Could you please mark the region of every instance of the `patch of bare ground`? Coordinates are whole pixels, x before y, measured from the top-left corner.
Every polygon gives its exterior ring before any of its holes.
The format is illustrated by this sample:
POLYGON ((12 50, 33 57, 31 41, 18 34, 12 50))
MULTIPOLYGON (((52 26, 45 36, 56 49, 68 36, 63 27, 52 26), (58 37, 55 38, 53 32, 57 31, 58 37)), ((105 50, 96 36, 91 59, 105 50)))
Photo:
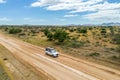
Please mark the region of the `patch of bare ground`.
MULTIPOLYGON (((3 68, 5 68, 6 71, 9 76, 10 76, 11 80, 47 80, 43 74, 39 72, 40 73, 36 72, 35 71, 35 70, 27 65, 22 63, 15 58, 16 57, 12 55, 11 52, 9 52, 6 48, 1 45, 0 46, 0 60, 3 65, 4 65, 3 68)), ((2 69, 1 71, 1 65, 0 68, 0 80, 5 80, 10 80, 8 76, 8 79, 7 79, 6 74, 4 75, 2 75, 2 71, 4 73, 2 69)))
POLYGON ((68 48, 63 50, 63 53, 76 57, 81 59, 96 63, 109 67, 116 69, 120 71, 120 66, 119 68, 120 65, 119 60, 115 59, 112 59, 111 56, 117 55, 120 53, 113 51, 107 50, 103 48, 99 47, 90 47, 92 48, 88 47, 83 47, 78 49, 68 48), (97 54, 99 55, 94 55, 97 54))

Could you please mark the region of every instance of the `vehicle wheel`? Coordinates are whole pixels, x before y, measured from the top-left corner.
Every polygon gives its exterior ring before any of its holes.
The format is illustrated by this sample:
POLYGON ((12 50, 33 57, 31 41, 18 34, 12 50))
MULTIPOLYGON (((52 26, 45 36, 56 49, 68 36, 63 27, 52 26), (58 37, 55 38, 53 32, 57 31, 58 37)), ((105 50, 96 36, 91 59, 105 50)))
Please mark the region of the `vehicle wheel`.
POLYGON ((44 53, 47 55, 48 55, 48 53, 44 53))

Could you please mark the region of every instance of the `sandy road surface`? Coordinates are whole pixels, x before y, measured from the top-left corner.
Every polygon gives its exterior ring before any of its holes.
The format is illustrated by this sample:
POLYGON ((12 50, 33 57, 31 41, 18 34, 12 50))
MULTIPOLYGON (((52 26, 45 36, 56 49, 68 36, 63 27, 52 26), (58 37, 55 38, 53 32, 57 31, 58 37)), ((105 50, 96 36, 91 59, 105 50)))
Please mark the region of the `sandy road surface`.
POLYGON ((42 70, 47 75, 56 79, 57 80, 120 80, 120 72, 116 70, 99 65, 82 60, 78 59, 62 54, 57 58, 53 58, 45 55, 44 53, 44 49, 30 44, 26 43, 22 41, 20 41, 16 39, 8 37, 1 35, 0 36, 0 44, 4 45, 7 48, 20 60, 25 63, 30 65, 37 70, 40 71, 42 70))

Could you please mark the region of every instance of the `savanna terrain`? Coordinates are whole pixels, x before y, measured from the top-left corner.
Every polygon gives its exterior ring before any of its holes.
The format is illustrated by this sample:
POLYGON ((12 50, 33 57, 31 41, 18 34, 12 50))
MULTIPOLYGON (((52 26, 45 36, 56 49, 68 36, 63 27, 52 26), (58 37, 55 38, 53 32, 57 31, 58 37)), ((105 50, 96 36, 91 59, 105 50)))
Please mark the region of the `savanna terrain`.
MULTIPOLYGON (((64 55, 64 54, 72 57, 78 59, 80 59, 97 64, 103 65, 114 69, 120 71, 120 31, 120 27, 118 26, 1 26, 0 29, 0 33, 3 35, 10 36, 8 37, 16 38, 19 40, 35 45, 43 48, 48 47, 52 47, 56 49, 58 51, 64 55)), ((9 54, 12 53, 6 49, 4 51, 5 47, 1 46, 0 49, 3 52, 0 52, 1 63, 5 65, 6 64, 8 64, 7 68, 8 70, 0 68, 8 73, 8 75, 11 79, 11 77, 15 79, 14 77, 21 79, 22 77, 26 79, 24 80, 33 80, 31 76, 35 76, 33 77, 37 80, 42 80, 42 79, 44 75, 42 75, 38 77, 37 72, 33 69, 28 69, 29 65, 24 64, 15 58, 17 57, 9 54), (10 71, 9 65, 13 65, 13 69, 12 73, 8 72, 10 71), (14 67, 16 67, 16 66, 21 66, 20 69, 17 67, 18 69, 14 71, 14 67), (27 75, 22 75, 22 74, 26 74, 27 75), (23 68, 25 71, 22 70, 23 68), (17 62, 15 63, 14 65, 14 62, 17 62), (16 63, 18 64, 16 65, 15 65, 16 63), (22 76, 17 76, 20 75, 22 76)), ((68 64, 66 63, 65 63, 66 65, 68 64)))

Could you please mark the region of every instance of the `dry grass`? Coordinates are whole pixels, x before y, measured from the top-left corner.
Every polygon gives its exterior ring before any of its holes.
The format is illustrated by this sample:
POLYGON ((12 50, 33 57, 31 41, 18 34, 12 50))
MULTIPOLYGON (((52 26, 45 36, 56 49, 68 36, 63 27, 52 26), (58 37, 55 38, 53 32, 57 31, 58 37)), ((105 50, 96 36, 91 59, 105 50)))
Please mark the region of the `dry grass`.
MULTIPOLYGON (((13 56, 11 52, 6 49, 6 48, 1 45, 0 46, 0 63, 2 64, 3 68, 9 77, 11 79, 4 79, 7 80, 46 80, 45 77, 44 79, 42 73, 41 75, 36 72, 30 67, 27 65, 25 65, 20 62, 13 56)), ((2 77, 1 74, 0 77, 2 77)), ((2 80, 4 80, 3 78, 2 80)))
POLYGON ((12 75, 8 68, 6 67, 5 62, 7 59, 7 58, 2 56, 2 54, 9 53, 7 49, 5 49, 1 44, 0 47, 0 71, 1 73, 0 78, 1 76, 0 80, 14 80, 12 75), (2 74, 3 73, 5 74, 2 74))
MULTIPOLYGON (((26 32, 22 32, 24 33, 27 34, 21 37, 18 37, 18 35, 12 35, 12 36, 20 39, 30 43, 36 45, 44 47, 48 47, 49 46, 54 47, 58 49, 63 53, 76 57, 85 59, 102 64, 103 65, 105 65, 120 70, 119 65, 120 67, 120 60, 119 56, 120 56, 119 52, 116 52, 115 50, 118 45, 116 44, 110 43, 112 42, 112 38, 111 34, 110 36, 111 32, 109 27, 81 27, 81 29, 85 28, 87 29, 87 33, 78 33, 77 30, 76 30, 72 32, 69 31, 69 28, 65 28, 66 32, 68 32, 71 39, 75 39, 77 41, 81 41, 85 43, 85 44, 86 45, 75 48, 68 46, 67 45, 72 43, 70 42, 64 43, 61 45, 62 44, 56 45, 57 44, 53 41, 48 41, 43 32, 39 31, 39 33, 35 33, 35 35, 33 35, 33 33, 29 32, 32 30, 28 28, 27 27, 27 31, 26 30, 25 28, 21 28, 26 31, 26 32), (101 55, 97 56, 89 56, 94 53, 98 53, 101 55), (101 31, 105 29, 106 31, 106 33, 105 34, 101 34, 101 31)), ((116 34, 120 33, 120 27, 113 27, 114 34, 116 34)), ((35 29, 33 27, 33 31, 34 30, 43 29, 41 28, 37 28, 39 29, 35 28, 35 29)), ((69 27, 72 29, 72 28, 77 29, 77 27, 71 27, 73 28, 69 27)), ((73 46, 76 44, 72 45, 73 46)), ((51 27, 50 29, 52 29, 51 27)), ((56 27, 55 29, 57 29, 56 27)), ((74 43, 74 40, 73 41, 74 43)))

